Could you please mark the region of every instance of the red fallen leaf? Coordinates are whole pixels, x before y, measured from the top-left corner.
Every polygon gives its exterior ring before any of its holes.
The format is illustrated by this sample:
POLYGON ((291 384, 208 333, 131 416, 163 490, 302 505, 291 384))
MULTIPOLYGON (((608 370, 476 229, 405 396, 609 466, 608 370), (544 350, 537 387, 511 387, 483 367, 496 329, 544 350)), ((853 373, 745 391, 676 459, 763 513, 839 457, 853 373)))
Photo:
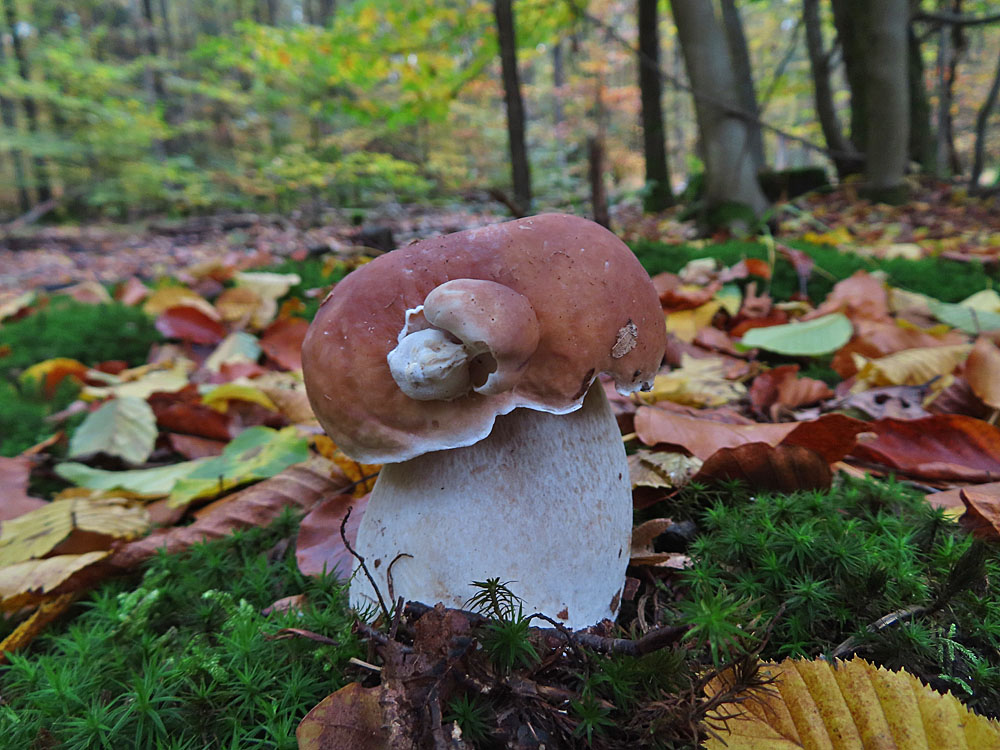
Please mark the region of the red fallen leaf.
POLYGON ((169 393, 158 392, 151 394, 147 400, 153 410, 157 423, 161 430, 199 436, 228 442, 239 430, 234 424, 234 416, 221 413, 201 403, 201 397, 195 385, 191 384, 177 392, 169 393))
POLYGON ((249 362, 240 361, 236 362, 228 362, 221 365, 218 373, 213 373, 209 382, 216 384, 220 384, 230 382, 239 378, 254 378, 272 371, 254 362, 249 362))
POLYGON ((930 480, 974 482, 979 483, 995 481, 1000 475, 1000 429, 985 422, 961 415, 935 415, 914 420, 882 419, 868 424, 869 430, 877 435, 876 439, 857 444, 851 454, 858 459, 884 465, 911 476, 930 480))
POLYGON ((803 317, 804 320, 813 319, 836 312, 842 312, 854 322, 863 319, 884 320, 889 318, 888 294, 881 280, 862 270, 855 272, 852 276, 837 283, 824 302, 812 312, 803 317))
POLYGON ((652 279, 665 312, 673 312, 696 308, 708 302, 722 286, 721 282, 713 281, 706 285, 695 289, 683 288, 683 284, 677 275, 665 272, 657 275, 652 279))
POLYGON ((293 317, 291 318, 279 319, 270 324, 261 336, 259 343, 262 351, 272 360, 282 367, 288 370, 298 370, 302 368, 301 357, 301 346, 310 323, 302 318, 293 317))
POLYGON ((832 472, 826 460, 816 452, 800 445, 781 444, 774 446, 764 443, 749 443, 719 450, 705 462, 692 481, 697 482, 740 480, 755 489, 788 493, 803 490, 816 490, 829 489, 832 482, 832 472))
POLYGON ((0 487, 3 493, 0 505, 0 521, 9 520, 48 504, 45 500, 28 495, 27 491, 32 463, 29 457, 24 455, 13 457, 0 457, 0 487))
POLYGON ((974 535, 980 538, 996 540, 1000 537, 1000 498, 993 494, 978 491, 974 488, 963 488, 960 492, 960 497, 966 508, 966 512, 961 519, 962 525, 969 529, 974 535))
POLYGON ((76 360, 67 358, 56 358, 40 363, 39 367, 44 367, 43 374, 43 395, 47 398, 52 398, 65 378, 73 378, 78 384, 86 382, 87 366, 76 360))
POLYGON ((140 280, 134 276, 119 284, 115 292, 115 298, 124 304, 130 306, 134 306, 145 299, 150 293, 149 288, 140 280))
POLYGON ((93 369, 109 374, 116 375, 129 368, 129 362, 122 360, 108 360, 94 365, 93 369))
POLYGON ((738 379, 748 374, 753 366, 746 360, 720 352, 711 351, 701 346, 683 341, 672 334, 668 334, 665 355, 665 362, 672 367, 678 367, 682 365, 683 355, 687 354, 698 359, 710 357, 722 360, 724 365, 724 376, 728 379, 738 379))
POLYGON ((168 338, 173 338, 197 344, 217 344, 226 336, 226 330, 222 323, 212 318, 199 308, 189 305, 175 305, 162 312, 155 320, 155 326, 159 332, 168 338))
POLYGON ((762 259, 752 258, 748 258, 740 262, 745 264, 748 274, 758 276, 767 280, 771 278, 772 274, 772 270, 769 264, 762 259))
POLYGON ((296 558, 299 569, 303 574, 314 576, 337 571, 342 579, 350 575, 354 565, 354 558, 344 546, 340 533, 341 522, 350 509, 350 515, 345 530, 346 539, 353 545, 357 536, 357 531, 367 505, 369 494, 357 499, 350 494, 341 494, 321 500, 301 521, 296 546, 296 558))
POLYGON ((223 441, 196 436, 177 433, 168 433, 166 437, 172 449, 187 459, 194 459, 220 455, 227 443, 223 441))
POLYGON ((738 359, 747 359, 747 351, 736 350, 734 342, 727 333, 717 328, 710 326, 699 329, 694 339, 694 344, 710 351, 725 354, 738 359))
POLYGON ((276 476, 234 493, 225 504, 217 507, 214 512, 203 515, 190 525, 156 532, 142 539, 127 543, 115 550, 109 564, 116 568, 128 569, 152 556, 162 547, 169 554, 174 554, 198 542, 227 536, 237 529, 268 525, 287 507, 308 510, 322 499, 343 490, 350 483, 324 459, 316 458, 301 464, 293 465, 276 476))
POLYGON ((927 411, 938 414, 960 414, 979 419, 986 420, 990 417, 994 410, 986 404, 975 394, 967 381, 962 376, 955 376, 953 382, 938 395, 927 407, 927 411))
POLYGON ((636 411, 635 424, 637 437, 648 446, 662 443, 678 445, 705 461, 718 450, 748 443, 763 442, 773 446, 782 443, 806 447, 818 453, 829 463, 839 460, 849 453, 856 441, 857 435, 869 429, 867 423, 836 414, 825 415, 815 420, 796 423, 739 425, 728 424, 674 414, 663 409, 643 406, 636 411))

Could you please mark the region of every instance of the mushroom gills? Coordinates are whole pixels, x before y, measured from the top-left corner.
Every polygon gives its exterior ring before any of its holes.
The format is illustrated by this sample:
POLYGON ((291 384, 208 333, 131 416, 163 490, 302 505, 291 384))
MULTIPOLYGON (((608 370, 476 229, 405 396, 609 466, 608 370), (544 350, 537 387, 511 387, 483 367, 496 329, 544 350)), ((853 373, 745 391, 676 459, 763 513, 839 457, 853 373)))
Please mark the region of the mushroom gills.
MULTIPOLYGON (((541 612, 576 629, 617 615, 617 594, 623 586, 633 517, 627 463, 619 431, 599 381, 589 391, 581 410, 559 416, 522 408, 497 418, 492 434, 477 444, 448 451, 438 451, 382 468, 358 533, 357 548, 387 603, 399 597, 431 604, 441 601, 450 607, 463 607, 475 591, 471 582, 499 576, 523 602, 524 612, 541 612)), ((355 571, 350 594, 351 605, 364 610, 377 600, 364 573, 355 571)))

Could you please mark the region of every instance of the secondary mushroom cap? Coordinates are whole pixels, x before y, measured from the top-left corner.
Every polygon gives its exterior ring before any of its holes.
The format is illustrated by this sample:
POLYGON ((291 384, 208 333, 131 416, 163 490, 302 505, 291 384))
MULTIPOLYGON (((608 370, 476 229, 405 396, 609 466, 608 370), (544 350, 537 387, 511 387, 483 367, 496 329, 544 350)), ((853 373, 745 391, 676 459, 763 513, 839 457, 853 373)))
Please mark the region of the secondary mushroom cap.
POLYGON ((546 214, 416 242, 374 260, 344 278, 323 302, 306 336, 302 352, 304 379, 313 409, 328 434, 348 455, 365 462, 398 462, 432 451, 473 444, 490 433, 495 417, 521 407, 552 413, 566 413, 578 409, 597 373, 609 373, 622 393, 637 390, 652 380, 665 352, 665 330, 660 303, 649 278, 630 249, 609 231, 585 219, 561 214, 546 214), (434 338, 439 349, 465 352, 469 361, 453 363, 448 395, 413 398, 402 391, 387 360, 412 332, 428 329, 442 331, 434 338), (464 323, 459 312, 464 299, 471 300, 468 320, 464 323))

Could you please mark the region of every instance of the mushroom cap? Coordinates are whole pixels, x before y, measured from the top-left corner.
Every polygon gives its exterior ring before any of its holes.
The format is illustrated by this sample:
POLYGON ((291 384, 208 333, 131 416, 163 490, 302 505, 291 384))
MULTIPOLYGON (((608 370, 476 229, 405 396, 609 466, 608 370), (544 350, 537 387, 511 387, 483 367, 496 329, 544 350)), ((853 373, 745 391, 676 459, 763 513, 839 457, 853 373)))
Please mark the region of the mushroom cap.
MULTIPOLYGON (((491 432, 495 417, 521 407, 558 414, 576 411, 598 373, 611 374, 619 391, 627 394, 650 384, 662 360, 666 337, 661 305, 648 276, 630 249, 610 231, 586 219, 560 214, 545 214, 419 241, 372 260, 340 281, 323 302, 305 337, 302 350, 303 374, 311 405, 324 429, 345 453, 363 462, 400 462, 428 452, 475 444, 491 432), (415 400, 402 392, 390 372, 387 357, 397 345, 409 319, 440 285, 460 279, 490 281, 526 298, 538 324, 526 337, 520 334, 528 319, 521 303, 511 304, 510 323, 492 321, 497 370, 483 386, 451 400, 415 400), (533 340, 537 332, 537 345, 524 362, 525 338, 533 340)), ((448 310, 443 328, 454 334, 485 328, 481 321, 505 310, 495 298, 481 302, 464 327, 457 323, 451 296, 440 292, 429 300, 448 310)), ((445 291, 489 290, 492 285, 452 284, 445 291)))

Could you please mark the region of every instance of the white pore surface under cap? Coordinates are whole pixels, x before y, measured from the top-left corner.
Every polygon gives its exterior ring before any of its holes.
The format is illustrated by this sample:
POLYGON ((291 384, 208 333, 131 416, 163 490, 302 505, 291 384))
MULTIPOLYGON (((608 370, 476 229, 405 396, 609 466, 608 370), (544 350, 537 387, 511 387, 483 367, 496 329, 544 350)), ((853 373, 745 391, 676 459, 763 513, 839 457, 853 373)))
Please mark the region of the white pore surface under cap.
MULTIPOLYGON (((357 536, 357 551, 363 556, 387 604, 398 598, 460 608, 478 591, 469 584, 496 576, 523 600, 525 614, 539 611, 573 628, 587 627, 617 614, 628 559, 632 517, 632 503, 627 464, 619 430, 599 382, 591 388, 581 409, 561 416, 522 408, 498 418, 490 435, 475 445, 427 454, 382 468, 357 536)), ((361 610, 377 601, 364 573, 356 569, 350 592, 351 604, 361 610)))

